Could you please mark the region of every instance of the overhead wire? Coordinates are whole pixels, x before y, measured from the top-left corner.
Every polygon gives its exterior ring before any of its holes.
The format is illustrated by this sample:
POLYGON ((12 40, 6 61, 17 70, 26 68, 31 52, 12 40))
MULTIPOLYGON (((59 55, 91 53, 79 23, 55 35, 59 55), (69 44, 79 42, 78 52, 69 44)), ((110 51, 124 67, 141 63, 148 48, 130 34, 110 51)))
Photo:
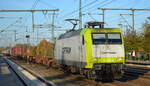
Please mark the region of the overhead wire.
MULTIPOLYGON (((143 16, 139 14, 143 14, 147 11, 135 14, 135 16, 143 16)), ((150 8, 150 7, 146 7, 142 9, 146 9, 150 8)), ((129 17, 125 18, 127 19, 131 18, 129 17)))
MULTIPOLYGON (((95 6, 103 7, 106 6, 118 0, 111 0, 110 2, 109 0, 105 0, 87 9, 86 9, 86 11, 90 11, 99 8, 95 6), (109 2, 108 2, 109 1, 109 2), (88 9, 89 9, 89 10, 88 9)), ((83 12, 85 12, 83 11, 83 12)))
POLYGON ((42 0, 38 1, 42 4, 46 5, 46 6, 50 7, 50 6, 54 8, 58 8, 57 7, 51 4, 44 1, 45 0, 42 0))
MULTIPOLYGON (((34 4, 32 5, 31 9, 34 9, 37 5, 39 1, 40 0, 35 0, 34 4)), ((18 19, 14 22, 7 26, 9 27, 5 28, 5 30, 12 26, 12 25, 21 19, 23 18, 20 18, 18 19)), ((29 16, 25 16, 27 17, 29 16)), ((27 19, 28 18, 26 18, 26 19, 27 19)))
MULTIPOLYGON (((143 12, 135 14, 135 16, 142 16, 139 14, 144 14, 146 11, 143 12)), ((150 6, 146 7, 142 9, 146 9, 150 8, 150 6)), ((129 18, 128 16, 127 20, 129 18)))
POLYGON ((38 4, 38 2, 41 0, 35 0, 35 1, 31 8, 29 9, 35 9, 38 4))
MULTIPOLYGON (((126 5, 128 5, 132 2, 130 2, 126 5)), ((112 21, 116 20, 114 19, 112 20, 110 21, 112 21)), ((118 20, 118 18, 115 19, 118 20)), ((135 4, 135 6, 136 6, 136 5, 135 4)), ((123 7, 124 7, 124 6, 123 5, 123 7)), ((111 16, 111 18, 112 18, 112 17, 111 16)), ((128 18, 129 18, 129 17, 128 16, 128 18)), ((124 17, 124 19, 125 19, 125 18, 124 17)), ((126 21, 127 23, 127 20, 126 21)), ((129 24, 128 23, 128 25, 129 25, 129 24)))
MULTIPOLYGON (((20 18, 18 19, 14 22, 8 25, 4 30, 4 31, 8 30, 11 26, 15 25, 17 22, 21 20, 20 18)), ((31 8, 29 9, 33 10, 37 5, 40 0, 35 0, 35 1, 31 8)), ((30 16, 25 16, 26 20, 25 21, 28 19, 26 18, 30 16)), ((24 23, 25 23, 25 22, 24 21, 24 23)), ((23 23, 23 25, 24 25, 24 24, 23 23)), ((0 31, 0 33, 1 33, 1 32, 0 31)))
MULTIPOLYGON (((67 13, 62 16, 58 17, 59 21, 61 20, 59 19, 63 20, 67 17, 65 16, 69 17, 67 16, 71 16, 76 13, 79 12, 79 9, 77 9, 72 11, 68 13, 67 13)), ((92 5, 98 1, 99 0, 95 0, 93 1, 92 1, 84 5, 82 8, 83 9, 91 5, 92 5)), ((63 23, 64 23, 64 21, 60 22, 63 23)), ((58 20, 57 19, 57 21, 58 21, 58 20)))
MULTIPOLYGON (((87 11, 91 11, 90 12, 98 8, 97 6, 101 7, 106 6, 118 0, 114 0, 108 1, 110 0, 105 0, 91 7, 84 10, 83 11, 83 12, 87 11)), ((89 13, 84 13, 87 14, 89 13)))
MULTIPOLYGON (((79 9, 77 9, 73 11, 68 13, 61 17, 62 18, 67 17, 65 16, 70 16, 75 13, 79 11, 79 9)), ((82 9, 91 5, 98 1, 99 0, 95 0, 87 4, 80 8, 82 8, 82 9)))
MULTIPOLYGON (((66 14, 67 14, 61 17, 59 19, 63 19, 64 17, 66 17, 66 16, 71 16, 73 14, 79 11, 79 9, 75 10, 71 12, 66 14)), ((96 3, 98 0, 95 0, 83 6, 82 9, 90 6, 96 3)), ((98 3, 97 5, 101 5, 102 4, 102 5, 106 5, 104 3, 110 0, 104 0, 98 3)), ((88 8, 87 10, 89 10, 88 8)), ((113 0, 111 1, 112 2, 113 0)), ((108 5, 110 2, 109 2, 108 5)), ((84 10, 83 10, 84 13, 84 10)), ((95 7, 95 5, 94 6, 95 7)), ((93 7, 93 6, 92 6, 93 7)))
POLYGON ((92 15, 93 14, 88 13, 88 15, 92 20, 97 21, 92 15))
MULTIPOLYGON (((92 10, 99 8, 97 6, 101 7, 106 6, 118 0, 114 0, 108 1, 110 0, 105 0, 100 3, 97 3, 97 4, 91 7, 84 11, 82 12, 89 11, 89 12, 94 11, 92 10), (89 10, 88 11, 88 9, 89 9, 89 10)), ((93 15, 92 17, 94 18, 93 15)), ((86 14, 88 14, 87 12, 86 14)), ((96 22, 96 19, 95 20, 96 22)))

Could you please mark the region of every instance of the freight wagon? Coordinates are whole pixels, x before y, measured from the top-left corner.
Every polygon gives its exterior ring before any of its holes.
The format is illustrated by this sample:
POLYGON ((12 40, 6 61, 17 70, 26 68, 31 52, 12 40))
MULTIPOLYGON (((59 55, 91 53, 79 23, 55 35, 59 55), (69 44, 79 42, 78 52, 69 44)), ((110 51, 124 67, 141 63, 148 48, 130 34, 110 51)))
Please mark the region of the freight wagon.
POLYGON ((16 56, 20 56, 20 57, 25 55, 26 51, 27 53, 27 48, 23 47, 13 47, 11 50, 11 55, 16 56))
POLYGON ((2 53, 4 56, 10 56, 11 54, 11 49, 5 49, 7 50, 3 50, 2 53))

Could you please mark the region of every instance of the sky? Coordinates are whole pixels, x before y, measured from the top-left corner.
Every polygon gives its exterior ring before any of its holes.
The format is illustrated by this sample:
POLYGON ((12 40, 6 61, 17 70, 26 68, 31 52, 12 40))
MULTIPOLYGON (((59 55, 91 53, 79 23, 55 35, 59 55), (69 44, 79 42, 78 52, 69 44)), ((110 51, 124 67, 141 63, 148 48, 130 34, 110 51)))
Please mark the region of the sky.
MULTIPOLYGON (((31 13, 24 12, 20 13, 1 12, 0 15, 0 30, 4 30, 6 31, 0 33, 0 46, 12 46, 18 43, 28 43, 28 42, 25 36, 30 34, 30 39, 29 43, 32 45, 35 45, 41 41, 39 40, 45 39, 49 41, 51 41, 51 28, 47 26, 53 23, 52 22, 52 13, 54 12, 37 12, 33 15, 35 15, 35 25, 41 24, 46 26, 44 28, 35 28, 33 32, 32 25, 32 18, 31 13), (15 31, 17 31, 16 34, 15 36, 15 31), (16 35, 16 39, 15 41, 15 37, 16 35)), ((55 16, 55 26, 59 28, 54 28, 57 29, 64 29, 64 30, 73 28, 72 27, 72 25, 68 22, 65 21, 65 19, 72 18, 70 19, 74 18, 78 19, 79 10, 79 0, 0 0, 0 10, 21 10, 42 9, 59 9, 55 16)), ((82 0, 82 6, 83 22, 83 26, 89 21, 102 21, 102 16, 98 14, 102 14, 102 11, 97 9, 98 8, 127 8, 146 9, 150 9, 150 0, 82 0)), ((131 14, 131 11, 107 11, 106 9, 105 14, 105 27, 116 28, 121 28, 124 32, 126 29, 127 24, 132 25, 132 16, 127 14, 131 14), (120 14, 125 14, 127 15, 120 16, 120 14), (118 25, 118 24, 122 24, 122 27, 118 25)), ((142 25, 145 21, 148 16, 149 18, 150 12, 148 11, 136 11, 135 14, 135 29, 139 32, 143 31, 142 30, 142 25)), ((55 31, 55 36, 57 37, 61 34, 65 32, 66 31, 55 31)), ((78 28, 79 27, 75 28, 78 29, 78 28)))

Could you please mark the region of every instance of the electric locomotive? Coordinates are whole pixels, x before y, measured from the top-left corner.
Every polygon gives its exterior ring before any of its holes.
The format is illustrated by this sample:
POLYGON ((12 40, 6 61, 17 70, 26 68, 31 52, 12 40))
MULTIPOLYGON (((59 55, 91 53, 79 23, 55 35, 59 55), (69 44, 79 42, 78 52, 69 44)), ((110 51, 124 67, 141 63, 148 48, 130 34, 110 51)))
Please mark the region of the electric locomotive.
POLYGON ((55 59, 57 64, 58 64, 65 70, 73 72, 73 73, 78 72, 83 75, 87 77, 88 79, 99 80, 111 80, 121 78, 121 77, 123 74, 123 70, 125 62, 125 58, 124 43, 122 33, 120 29, 114 28, 104 28, 104 23, 100 22, 88 22, 86 26, 85 24, 85 28, 77 30, 71 30, 59 36, 60 37, 56 40, 55 49, 55 59))

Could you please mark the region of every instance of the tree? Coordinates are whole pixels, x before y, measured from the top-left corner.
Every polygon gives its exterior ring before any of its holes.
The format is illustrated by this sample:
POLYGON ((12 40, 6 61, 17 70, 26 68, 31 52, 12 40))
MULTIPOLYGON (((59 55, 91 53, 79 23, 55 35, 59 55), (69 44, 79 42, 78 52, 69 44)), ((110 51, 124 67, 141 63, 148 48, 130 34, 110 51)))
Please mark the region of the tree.
POLYGON ((5 50, 7 49, 3 47, 0 47, 0 53, 1 53, 5 50))
POLYGON ((144 47, 143 47, 145 52, 147 53, 148 57, 150 56, 149 52, 150 54, 150 24, 147 19, 143 25, 143 30, 144 40, 144 44, 143 42, 144 47))
POLYGON ((139 51, 143 49, 143 35, 141 34, 137 34, 136 31, 132 31, 128 29, 126 34, 125 37, 125 48, 126 52, 132 52, 134 50, 135 51, 139 51))
POLYGON ((37 56, 48 56, 52 57, 54 54, 54 44, 52 43, 47 42, 46 40, 43 40, 40 42, 41 43, 37 45, 37 47, 36 52, 37 56))
POLYGON ((36 56, 36 52, 37 46, 33 46, 35 47, 29 47, 28 46, 26 55, 29 56, 36 56))

